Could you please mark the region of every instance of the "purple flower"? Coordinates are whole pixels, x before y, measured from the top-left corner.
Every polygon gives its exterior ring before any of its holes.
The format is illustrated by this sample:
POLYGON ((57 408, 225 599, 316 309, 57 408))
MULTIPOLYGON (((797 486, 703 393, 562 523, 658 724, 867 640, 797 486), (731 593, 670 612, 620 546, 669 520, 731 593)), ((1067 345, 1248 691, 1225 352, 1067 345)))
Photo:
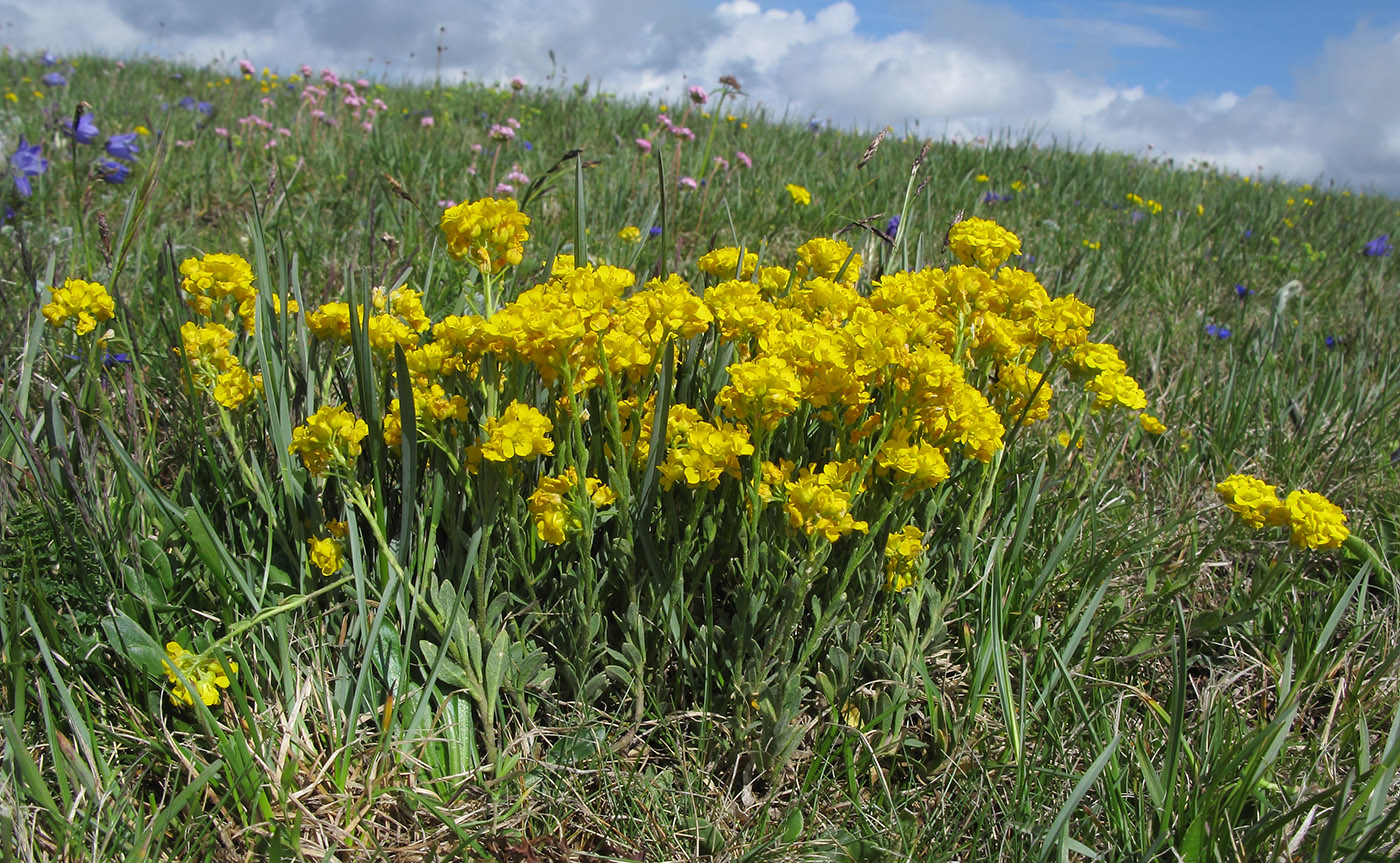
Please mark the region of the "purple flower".
POLYGON ((990 205, 1006 202, 1011 200, 1013 196, 1009 195, 1003 195, 989 190, 982 198, 983 203, 990 205))
POLYGON ((900 217, 898 214, 891 216, 886 225, 886 234, 892 239, 896 236, 900 223, 900 217))
POLYGON ((66 86, 67 81, 64 75, 58 72, 50 72, 41 77, 41 81, 46 85, 52 87, 57 87, 66 86))
POLYGON ((15 187, 21 196, 27 198, 32 195, 32 188, 29 179, 48 171, 48 161, 41 156, 41 147, 38 143, 29 145, 25 138, 21 137, 16 150, 9 160, 9 167, 15 187))
POLYGON ((197 109, 197 101, 191 96, 183 97, 178 104, 180 108, 192 111, 197 109))
POLYGON ((130 174, 130 167, 125 163, 108 160, 103 160, 97 168, 98 176, 105 182, 112 184, 123 184, 130 174))
POLYGON ((1215 336, 1220 339, 1228 339, 1232 333, 1225 325, 1207 324, 1204 331, 1209 335, 1215 336))
POLYGON ((1393 246, 1389 241, 1389 234, 1382 234, 1365 244, 1363 248, 1363 255, 1368 256, 1390 256, 1393 250, 1393 246))
POLYGON ((55 55, 47 51, 41 55, 41 63, 45 66, 52 66, 57 63, 57 59, 55 55))
POLYGON ((663 233, 663 229, 659 226, 653 225, 649 230, 649 236, 659 236, 663 233))
POLYGON ((104 147, 107 154, 117 159, 128 161, 133 161, 137 158, 140 148, 136 141, 138 134, 133 132, 110 136, 104 147))
POLYGON ((100 134, 92 114, 84 111, 78 118, 76 132, 72 121, 64 121, 62 128, 63 133, 80 144, 90 144, 96 141, 100 134))
POLYGON ((533 151, 533 146, 531 142, 527 140, 523 140, 522 143, 523 148, 527 151, 533 151))
POLYGON ((1331 335, 1325 336, 1325 343, 1326 347, 1330 349, 1336 347, 1338 340, 1335 336, 1331 335))
POLYGON ((1244 284, 1237 284, 1233 287, 1238 298, 1242 300, 1248 296, 1254 295, 1255 292, 1252 289, 1248 289, 1244 284))

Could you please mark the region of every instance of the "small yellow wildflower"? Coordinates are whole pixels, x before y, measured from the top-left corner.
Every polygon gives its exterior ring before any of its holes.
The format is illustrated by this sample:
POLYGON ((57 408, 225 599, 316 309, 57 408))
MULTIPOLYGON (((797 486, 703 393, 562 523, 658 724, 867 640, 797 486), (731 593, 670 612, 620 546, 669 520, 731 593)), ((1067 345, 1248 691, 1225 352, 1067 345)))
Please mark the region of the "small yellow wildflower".
POLYGON ((800 205, 805 206, 810 205, 812 199, 808 190, 801 186, 790 183, 785 185, 785 188, 794 203, 800 205))
POLYGON ((1290 540, 1294 546, 1314 549, 1333 548, 1339 547, 1349 536, 1349 530, 1345 525, 1347 518, 1341 509, 1320 494, 1304 490, 1296 490, 1289 493, 1283 505, 1291 531, 1290 540))
POLYGON ((1166 427, 1158 418, 1147 412, 1143 412, 1138 417, 1139 423, 1142 429, 1149 434, 1158 435, 1165 433, 1166 427))
POLYGON ((617 233, 617 238, 625 242, 641 242, 641 231, 637 226, 629 225, 621 229, 617 233))
POLYGON ((904 526, 899 532, 893 532, 888 536, 885 547, 886 561, 886 574, 885 589, 890 592, 898 593, 913 585, 917 579, 917 564, 926 547, 923 541, 924 531, 912 524, 904 526))
POLYGON ((334 538, 311 538, 306 541, 310 547, 310 563, 321 571, 323 576, 330 576, 337 572, 343 564, 344 558, 340 543, 334 538))
POLYGON ((173 688, 170 694, 172 702, 177 705, 193 706, 193 695, 177 674, 176 668, 194 688, 203 703, 209 707, 218 704, 221 697, 219 690, 229 688, 231 681, 227 675, 238 671, 237 663, 229 660, 227 673, 219 662, 212 657, 203 658, 186 650, 177 642, 171 641, 165 645, 167 657, 163 662, 165 672, 173 688))
POLYGON ((62 287, 52 289, 52 301, 42 307, 41 312, 53 326, 60 327, 71 318, 76 318, 75 333, 80 336, 85 335, 95 329, 97 322, 111 319, 115 312, 114 301, 102 284, 78 279, 67 279, 62 287))
POLYGON ((289 453, 300 455, 304 463, 313 476, 323 476, 328 467, 335 463, 347 464, 361 453, 361 441, 369 434, 366 421, 357 418, 342 406, 324 406, 308 418, 305 424, 293 429, 289 453))
POLYGON ((514 401, 503 412, 500 417, 491 417, 486 420, 485 429, 487 439, 481 446, 481 456, 492 461, 506 461, 512 458, 532 458, 538 455, 553 455, 554 445, 548 436, 553 429, 553 422, 533 407, 514 401))
POLYGON ((947 244, 960 261, 967 265, 975 265, 989 271, 1001 266, 1011 255, 1020 255, 1020 240, 1015 234, 1001 227, 994 221, 970 217, 950 227, 947 238, 947 244))
POLYGON ((523 257, 523 244, 531 237, 526 229, 530 222, 529 216, 519 212, 517 201, 513 198, 497 199, 488 197, 471 203, 463 203, 443 210, 440 226, 447 239, 449 255, 457 259, 465 259, 484 272, 496 275, 507 267, 518 265, 523 257))
POLYGON ((1276 492, 1276 487, 1250 475, 1234 474, 1217 484, 1215 489, 1227 507, 1253 528, 1258 529, 1267 524, 1282 524, 1287 522, 1287 510, 1283 509, 1276 492))

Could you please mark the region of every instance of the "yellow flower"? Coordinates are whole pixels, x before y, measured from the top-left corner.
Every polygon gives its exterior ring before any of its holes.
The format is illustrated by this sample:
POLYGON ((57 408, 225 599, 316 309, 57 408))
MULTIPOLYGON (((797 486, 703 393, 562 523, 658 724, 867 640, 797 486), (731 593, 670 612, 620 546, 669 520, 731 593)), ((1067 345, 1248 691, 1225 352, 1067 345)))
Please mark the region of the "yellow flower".
POLYGON ((495 274, 510 266, 518 265, 523 257, 523 243, 529 240, 529 217, 519 212, 516 200, 512 198, 496 199, 488 197, 471 203, 462 203, 444 210, 439 224, 447 239, 449 255, 457 259, 465 259, 484 272, 495 274))
POLYGON ((984 173, 978 173, 974 179, 976 183, 986 183, 990 181, 990 179, 988 175, 984 173))
POLYGON ((304 463, 313 476, 322 476, 332 464, 346 465, 361 453, 360 442, 369 434, 366 421, 357 418, 342 406, 324 406, 307 419, 306 423, 293 429, 289 453, 300 455, 304 463))
MULTIPOLYGON (((562 475, 541 477, 535 492, 529 497, 528 505, 540 539, 551 544, 562 544, 568 536, 582 529, 582 522, 576 513, 574 507, 582 501, 575 501, 575 496, 580 487, 575 469, 570 467, 562 475)), ((582 487, 594 507, 604 507, 616 502, 616 493, 596 478, 588 477, 582 487)))
POLYGON ((975 218, 970 218, 959 222, 949 229, 947 241, 949 247, 964 265, 976 265, 990 272, 1000 266, 1011 256, 1020 254, 1020 240, 1015 234, 997 225, 994 221, 975 218))
POLYGON ((617 232, 617 238, 625 242, 641 242, 641 230, 636 226, 628 225, 617 232))
POLYGON ((230 368, 218 375, 213 391, 213 398, 223 407, 230 410, 236 409, 252 396, 253 392, 261 392, 263 388, 262 375, 251 376, 232 356, 233 363, 230 368))
POLYGON ((1145 393, 1131 376, 1121 372, 1105 371, 1096 376, 1085 385, 1086 391, 1096 394, 1092 409, 1099 410, 1117 404, 1129 410, 1143 410, 1147 404, 1145 393))
POLYGON ((52 289, 52 300, 41 308, 41 312, 54 327, 61 327, 69 318, 76 318, 75 333, 80 336, 85 335, 95 329, 97 322, 112 319, 115 311, 114 301, 102 284, 78 279, 67 279, 62 287, 52 289))
POLYGON ((343 564, 344 558, 340 543, 335 538, 311 538, 306 541, 310 547, 310 563, 321 571, 323 576, 330 576, 337 572, 343 564))
POLYGON ((890 533, 887 539, 885 548, 886 562, 886 574, 885 589, 890 592, 898 593, 913 585, 917 579, 917 564, 926 547, 923 541, 924 531, 912 524, 903 527, 900 531, 890 533))
POLYGON ((795 204, 805 206, 810 205, 812 199, 808 190, 801 186, 790 183, 784 186, 795 204))
POLYGON ((758 262, 758 254, 751 252, 745 253, 742 271, 739 271, 739 249, 732 247, 725 247, 710 251, 698 259, 697 266, 701 271, 721 279, 747 279, 751 277, 758 262))
POLYGON ((553 454, 554 445, 547 435, 553 430, 553 423, 535 408, 513 400, 499 417, 491 417, 486 420, 485 431, 487 439, 481 446, 481 456, 492 461, 506 461, 512 458, 532 458, 536 456, 553 454))
POLYGON ((852 255, 852 247, 845 242, 828 238, 821 237, 810 240, 798 247, 796 253, 799 260, 796 270, 797 276, 808 279, 821 277, 834 280, 841 274, 841 284, 852 285, 857 281, 863 263, 862 258, 858 253, 852 255), (841 272, 843 265, 846 271, 841 272))
POLYGON ((868 522, 855 520, 850 513, 853 498, 862 488, 850 489, 850 479, 861 468, 857 461, 825 464, 818 473, 813 465, 803 469, 798 480, 785 483, 785 509, 790 527, 803 530, 809 536, 820 533, 830 542, 834 542, 842 536, 853 531, 868 532, 868 522))
POLYGON ((1149 413, 1143 412, 1138 417, 1141 428, 1149 434, 1160 435, 1164 433, 1167 429, 1165 425, 1156 417, 1149 413))
POLYGON ((1349 536, 1349 531, 1345 524, 1347 518, 1343 511, 1322 495, 1304 490, 1295 490, 1288 495, 1283 506, 1291 531, 1290 540, 1294 546, 1315 549, 1339 547, 1349 536))
POLYGON ((227 675, 238 671, 237 663, 229 660, 227 673, 219 662, 211 657, 205 658, 187 651, 177 642, 171 641, 165 645, 167 656, 163 661, 164 670, 173 688, 170 694, 173 704, 189 706, 193 704, 193 695, 177 674, 176 668, 194 689, 204 704, 210 706, 218 704, 221 697, 219 690, 229 688, 231 681, 227 675))
POLYGON ((1266 524, 1282 524, 1287 522, 1288 510, 1283 508, 1276 492, 1276 487, 1265 483, 1256 477, 1242 474, 1234 474, 1217 484, 1216 489, 1223 503, 1254 529, 1260 529, 1266 524))
POLYGON ((134 131, 139 135, 144 136, 148 136, 151 134, 149 129, 143 125, 136 125, 134 131))

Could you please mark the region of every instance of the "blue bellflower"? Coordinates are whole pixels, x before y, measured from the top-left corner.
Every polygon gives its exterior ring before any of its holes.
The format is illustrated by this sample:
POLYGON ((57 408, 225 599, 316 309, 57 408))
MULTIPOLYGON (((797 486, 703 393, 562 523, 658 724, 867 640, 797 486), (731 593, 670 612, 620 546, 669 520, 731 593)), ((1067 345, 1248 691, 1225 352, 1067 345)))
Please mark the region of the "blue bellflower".
POLYGON ((93 116, 90 112, 84 112, 78 119, 76 130, 74 128, 72 121, 64 121, 62 128, 62 133, 75 140, 80 144, 93 144, 98 138, 100 133, 93 116))
POLYGON ((37 144, 28 144, 25 138, 21 137, 16 150, 9 160, 9 167, 15 187, 21 196, 27 198, 33 194, 30 179, 46 172, 48 168, 48 161, 41 156, 41 146, 37 144))
POLYGON ((130 166, 124 163, 110 160, 103 160, 97 168, 98 176, 105 182, 112 184, 123 184, 130 174, 130 166))
POLYGON ((135 161, 141 147, 136 143, 138 136, 136 132, 113 135, 109 138, 105 146, 107 154, 117 159, 128 161, 135 161))
POLYGON ((59 87, 66 86, 67 80, 63 74, 55 71, 43 75, 41 79, 42 83, 50 87, 59 87))
POLYGON ((1393 245, 1390 243, 1388 234, 1382 234, 1365 244, 1363 248, 1363 254, 1366 256, 1390 256, 1393 250, 1393 245))

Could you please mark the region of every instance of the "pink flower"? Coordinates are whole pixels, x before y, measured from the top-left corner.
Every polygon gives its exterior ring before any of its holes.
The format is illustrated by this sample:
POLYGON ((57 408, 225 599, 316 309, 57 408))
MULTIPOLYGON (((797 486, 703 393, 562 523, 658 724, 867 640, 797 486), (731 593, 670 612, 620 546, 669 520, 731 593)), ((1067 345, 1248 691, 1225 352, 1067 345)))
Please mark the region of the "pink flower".
POLYGON ((501 195, 501 194, 510 195, 514 195, 516 190, 509 184, 502 182, 503 183, 498 183, 494 191, 494 194, 501 195))
POLYGON ((438 208, 446 209, 457 206, 458 202, 450 199, 442 199, 437 202, 438 208))
POLYGON ((518 91, 524 89, 525 85, 525 81, 521 77, 517 76, 512 78, 511 83, 512 90, 518 91))
POLYGON ((698 183, 694 178, 687 176, 680 178, 679 183, 680 186, 693 190, 698 189, 698 183))
POLYGON ((174 146, 181 148, 189 148, 193 146, 195 142, 192 140, 174 140, 174 146))
POLYGON ((673 124, 669 116, 664 113, 657 114, 657 123, 668 130, 673 128, 673 124))
POLYGON ((127 65, 122 61, 117 61, 115 65, 119 69, 124 69, 127 65))
POLYGON ((722 157, 717 156, 713 159, 718 169, 727 171, 730 167, 730 163, 722 157))
POLYGON ((506 124, 511 128, 515 130, 519 129, 521 125, 517 119, 513 117, 509 117, 511 118, 507 118, 506 124))
POLYGON ((218 136, 226 138, 229 137, 229 132, 227 128, 223 127, 215 127, 213 131, 218 136))
POLYGON ((505 179, 510 182, 519 183, 523 185, 528 185, 530 181, 529 177, 520 170, 518 165, 514 165, 511 172, 507 175, 505 179))
POLYGON ((488 135, 493 139, 502 142, 508 141, 514 139, 515 135, 515 131, 511 127, 498 124, 493 124, 490 128, 488 135))
POLYGON ((364 121, 360 124, 362 129, 366 132, 370 132, 373 128, 373 124, 368 121, 364 121))
POLYGON ((687 127, 672 127, 671 132, 677 137, 690 141, 694 141, 696 136, 692 130, 687 127))
POLYGON ((299 68, 300 75, 304 78, 309 78, 313 73, 312 67, 306 64, 302 64, 299 68))
POLYGON ((424 128, 434 127, 435 121, 433 117, 429 115, 421 118, 420 122, 420 126, 424 128))
POLYGON ((744 151, 737 151, 735 157, 737 162, 746 168, 752 168, 753 165, 752 160, 744 151))
POLYGON ((275 107, 275 100, 271 97, 263 97, 261 100, 261 104, 265 107, 275 107))
POLYGON ((366 89, 370 86, 369 82, 365 79, 361 78, 356 80, 355 83, 356 86, 362 89, 366 89))
POLYGON ((645 138, 636 138, 634 142, 639 151, 643 153, 650 153, 652 149, 652 142, 645 138))
POLYGON ((293 134, 290 129, 283 127, 279 127, 276 131, 277 134, 282 137, 289 137, 293 134))
POLYGON ((248 59, 239 59, 237 63, 242 74, 248 76, 253 76, 257 74, 256 68, 248 59))
POLYGON ((476 153, 481 153, 483 149, 483 145, 479 143, 473 143, 470 147, 471 152, 476 153))
POLYGON ((372 103, 375 109, 380 110, 387 110, 388 106, 381 98, 377 97, 373 99, 372 103))
POLYGON ((689 96, 692 102, 696 104, 704 104, 708 101, 708 97, 703 87, 696 85, 688 88, 689 96))
POLYGON ((264 143, 264 149, 270 149, 278 145, 278 141, 276 138, 271 138, 264 143))

